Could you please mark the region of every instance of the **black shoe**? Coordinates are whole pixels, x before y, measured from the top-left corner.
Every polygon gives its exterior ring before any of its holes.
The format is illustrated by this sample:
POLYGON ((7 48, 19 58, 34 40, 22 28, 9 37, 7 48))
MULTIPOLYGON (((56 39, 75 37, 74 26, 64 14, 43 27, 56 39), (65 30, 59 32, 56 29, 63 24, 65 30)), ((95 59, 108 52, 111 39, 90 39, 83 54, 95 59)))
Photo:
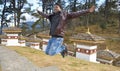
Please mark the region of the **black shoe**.
POLYGON ((64 49, 61 53, 61 55, 64 59, 65 56, 64 49))
POLYGON ((68 52, 68 50, 66 46, 64 51, 66 56, 67 56, 68 52))
POLYGON ((66 49, 62 51, 61 54, 63 58, 66 56, 67 56, 68 52, 67 48, 64 48, 66 49))

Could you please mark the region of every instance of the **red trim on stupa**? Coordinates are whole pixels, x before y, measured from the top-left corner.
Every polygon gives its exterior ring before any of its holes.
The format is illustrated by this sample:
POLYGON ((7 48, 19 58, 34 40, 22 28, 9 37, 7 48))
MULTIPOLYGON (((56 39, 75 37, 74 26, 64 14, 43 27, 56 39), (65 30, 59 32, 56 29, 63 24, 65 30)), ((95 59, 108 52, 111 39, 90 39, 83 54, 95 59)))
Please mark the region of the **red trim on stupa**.
POLYGON ((48 43, 49 42, 43 41, 42 44, 47 45, 48 43))
POLYGON ((26 42, 19 42, 19 44, 24 44, 26 42))
POLYGON ((18 39, 18 36, 7 36, 7 39, 18 39))
POLYGON ((76 52, 87 54, 89 55, 92 54, 96 53, 96 49, 91 49, 93 50, 88 49, 78 48, 76 48, 76 52))
POLYGON ((7 40, 5 39, 0 40, 3 42, 7 42, 7 40))
POLYGON ((33 46, 39 46, 39 44, 30 44, 33 46))

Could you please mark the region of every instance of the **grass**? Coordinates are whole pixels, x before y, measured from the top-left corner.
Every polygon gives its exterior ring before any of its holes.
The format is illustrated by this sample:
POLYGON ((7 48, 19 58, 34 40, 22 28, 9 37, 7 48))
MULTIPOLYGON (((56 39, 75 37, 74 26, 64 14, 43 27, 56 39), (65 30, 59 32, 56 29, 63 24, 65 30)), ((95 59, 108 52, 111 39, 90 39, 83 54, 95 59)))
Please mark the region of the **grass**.
POLYGON ((107 65, 95 63, 93 63, 82 60, 68 56, 64 58, 62 58, 59 54, 54 56, 49 56, 43 53, 45 52, 37 50, 27 47, 6 47, 8 48, 15 51, 23 56, 27 57, 29 60, 30 60, 36 65, 40 67, 52 66, 56 66, 60 68, 61 70, 62 71, 120 71, 120 68, 118 67, 113 66, 111 65, 107 65))

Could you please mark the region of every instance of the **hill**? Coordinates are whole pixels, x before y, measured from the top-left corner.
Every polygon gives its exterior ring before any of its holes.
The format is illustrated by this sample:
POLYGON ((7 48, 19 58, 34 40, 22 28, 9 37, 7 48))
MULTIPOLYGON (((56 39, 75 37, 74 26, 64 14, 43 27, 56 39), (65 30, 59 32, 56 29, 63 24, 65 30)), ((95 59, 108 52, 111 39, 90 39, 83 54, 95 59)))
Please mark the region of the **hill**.
POLYGON ((43 53, 45 52, 41 51, 29 48, 30 47, 6 47, 8 48, 15 51, 23 56, 27 57, 27 58, 33 62, 35 64, 40 67, 52 66, 56 66, 60 68, 61 70, 62 71, 120 71, 120 68, 118 67, 117 67, 110 65, 101 64, 97 63, 93 63, 78 59, 68 56, 64 58, 62 58, 59 54, 54 56, 49 56, 43 53))

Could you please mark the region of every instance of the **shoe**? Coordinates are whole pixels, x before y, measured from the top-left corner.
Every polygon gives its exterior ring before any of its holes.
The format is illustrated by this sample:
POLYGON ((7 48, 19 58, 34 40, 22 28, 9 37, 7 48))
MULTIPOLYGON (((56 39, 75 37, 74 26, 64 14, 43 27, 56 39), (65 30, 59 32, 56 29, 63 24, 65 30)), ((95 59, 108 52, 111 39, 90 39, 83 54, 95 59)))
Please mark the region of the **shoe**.
POLYGON ((61 55, 64 59, 65 56, 64 49, 61 53, 61 55))
POLYGON ((64 48, 66 49, 62 51, 61 54, 63 58, 66 56, 67 56, 68 52, 67 48, 64 48))
POLYGON ((65 48, 65 53, 66 57, 68 53, 68 50, 66 46, 65 48))

